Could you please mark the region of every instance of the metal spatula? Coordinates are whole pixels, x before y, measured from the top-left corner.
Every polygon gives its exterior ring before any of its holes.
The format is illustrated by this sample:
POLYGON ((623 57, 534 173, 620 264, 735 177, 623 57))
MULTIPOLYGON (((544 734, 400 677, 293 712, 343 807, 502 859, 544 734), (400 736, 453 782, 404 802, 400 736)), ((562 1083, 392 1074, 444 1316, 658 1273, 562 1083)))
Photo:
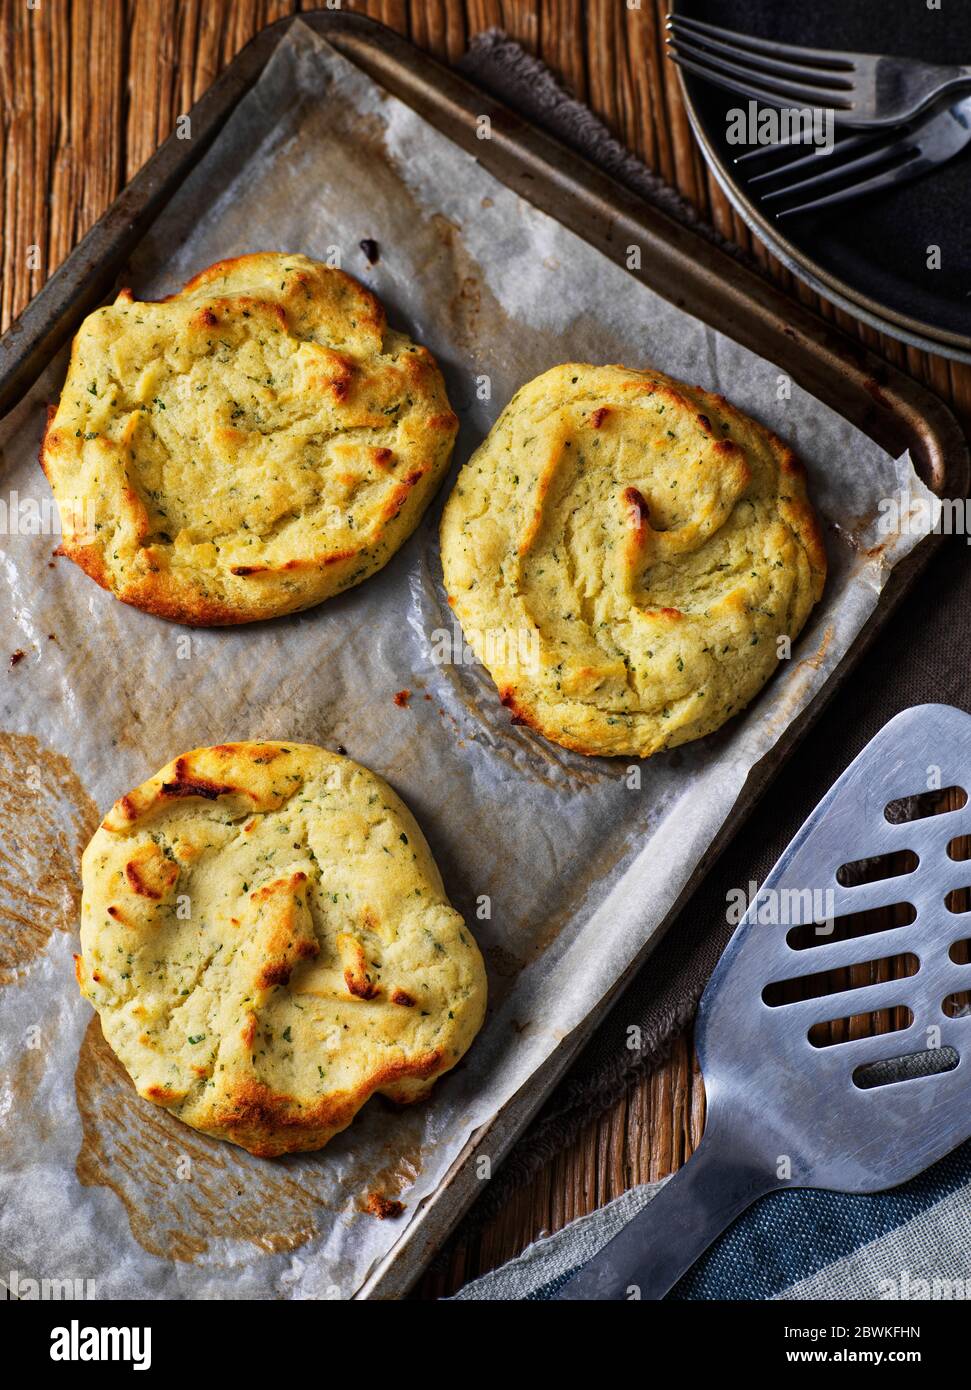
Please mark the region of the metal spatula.
POLYGON ((963 943, 971 934, 968 888, 971 884, 971 814, 971 716, 946 705, 923 705, 896 716, 867 745, 805 822, 747 909, 700 1002, 696 1040, 708 1101, 708 1123, 699 1149, 641 1213, 555 1295, 560 1299, 660 1299, 743 1210, 764 1193, 796 1186, 864 1193, 892 1187, 922 1171, 971 1135, 971 1024, 967 1004, 971 970, 963 943), (876 930, 859 913, 893 906, 902 925, 876 930), (861 1016, 877 1011, 893 1031, 854 1037, 861 1016), (814 976, 892 959, 888 965, 819 982, 814 976), (854 987, 861 973, 887 978, 854 987), (850 1027, 825 1025, 852 1018, 850 1027))

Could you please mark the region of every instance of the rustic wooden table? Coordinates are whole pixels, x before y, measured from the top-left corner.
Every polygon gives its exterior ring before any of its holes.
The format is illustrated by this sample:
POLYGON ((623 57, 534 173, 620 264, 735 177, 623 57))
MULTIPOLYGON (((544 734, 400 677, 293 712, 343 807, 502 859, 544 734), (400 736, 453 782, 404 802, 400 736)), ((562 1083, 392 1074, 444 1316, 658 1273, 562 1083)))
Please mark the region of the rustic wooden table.
MULTIPOLYGON (((0 83, 2 219, 0 317, 4 329, 225 65, 261 27, 296 10, 315 7, 292 0, 0 0, 0 83)), ((690 133, 673 68, 662 57, 664 0, 641 0, 638 8, 617 0, 345 0, 341 8, 368 13, 446 61, 460 58, 473 34, 498 25, 549 64, 578 96, 587 101, 625 143, 697 205, 719 229, 753 251, 784 286, 938 392, 971 426, 971 368, 901 346, 818 300, 751 240, 710 176, 690 133)), ((684 1163, 701 1136, 705 1103, 689 1037, 684 1037, 664 1067, 644 1079, 513 1197, 504 1210, 420 1283, 418 1296, 439 1297, 516 1254, 535 1237, 594 1209, 635 1184, 664 1176, 684 1163)))

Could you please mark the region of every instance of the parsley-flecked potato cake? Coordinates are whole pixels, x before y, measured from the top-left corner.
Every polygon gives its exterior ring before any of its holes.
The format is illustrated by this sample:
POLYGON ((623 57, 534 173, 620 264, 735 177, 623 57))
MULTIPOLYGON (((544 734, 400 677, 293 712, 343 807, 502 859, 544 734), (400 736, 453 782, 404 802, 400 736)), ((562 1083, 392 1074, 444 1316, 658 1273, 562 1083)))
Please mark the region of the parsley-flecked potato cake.
POLYGON ((75 958, 79 986, 99 1013, 104 1035, 145 1099, 165 1107, 192 1127, 266 1157, 320 1148, 347 1125, 374 1092, 403 1103, 418 1100, 463 1056, 483 1021, 486 998, 485 970, 475 939, 447 898, 429 847, 410 812, 382 779, 353 761, 315 746, 276 742, 241 742, 187 752, 113 805, 82 858, 81 955, 75 958))
POLYGON ((193 625, 235 624, 300 611, 360 582, 384 565, 414 529, 448 465, 458 425, 432 354, 386 326, 384 310, 375 296, 345 273, 296 254, 258 253, 216 263, 162 302, 135 302, 129 289, 85 319, 74 341, 66 381, 42 442, 41 459, 61 512, 62 552, 119 599, 162 617, 193 625))
POLYGON ((712 732, 753 699, 787 651, 823 590, 827 563, 821 532, 807 495, 803 468, 782 440, 719 397, 648 370, 566 363, 547 371, 521 388, 457 478, 441 522, 441 549, 447 597, 473 651, 490 672, 515 720, 582 754, 646 756, 712 732))

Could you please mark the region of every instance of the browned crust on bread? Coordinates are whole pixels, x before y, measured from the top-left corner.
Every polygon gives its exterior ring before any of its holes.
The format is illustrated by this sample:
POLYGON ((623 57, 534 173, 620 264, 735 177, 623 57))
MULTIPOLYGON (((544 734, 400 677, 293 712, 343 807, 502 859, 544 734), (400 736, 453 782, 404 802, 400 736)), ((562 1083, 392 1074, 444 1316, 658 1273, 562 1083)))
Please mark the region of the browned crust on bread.
POLYGON ((447 1058, 437 1050, 411 1060, 397 1059, 377 1068, 354 1092, 345 1092, 326 1097, 314 1106, 302 1105, 288 1094, 275 1092, 260 1082, 249 1078, 239 1082, 205 1121, 204 1131, 228 1139, 259 1157, 273 1157, 321 1148, 336 1134, 345 1129, 372 1095, 403 1081, 414 1079, 431 1080, 446 1068, 447 1058))
POLYGON ((45 476, 49 476, 46 464, 46 457, 51 435, 53 431, 53 421, 57 413, 57 407, 53 404, 49 403, 46 410, 46 420, 39 447, 38 458, 45 476))
POLYGON ((507 685, 500 692, 500 703, 511 711, 512 717, 510 722, 514 725, 525 726, 542 735, 576 752, 590 756, 601 755, 602 750, 590 746, 568 734, 561 734, 558 730, 555 736, 537 713, 523 703, 520 692, 507 685))
MULTIPOLYGON (((455 500, 467 493, 458 487, 442 518, 442 543, 449 605, 457 612, 478 655, 489 666, 511 719, 578 753, 593 756, 645 756, 708 733, 747 705, 778 665, 752 659, 739 677, 716 672, 728 689, 716 696, 706 687, 703 640, 696 637, 695 608, 669 606, 679 589, 668 583, 668 567, 719 528, 756 477, 770 541, 788 571, 775 582, 793 595, 783 615, 798 633, 825 586, 826 554, 822 528, 808 498, 804 469, 787 444, 719 395, 647 371, 601 385, 596 374, 612 375, 612 369, 564 363, 530 383, 510 403, 496 427, 498 444, 469 482, 476 504, 455 500), (662 466, 667 465, 665 431, 680 462, 703 462, 715 500, 708 512, 670 509, 671 522, 663 519, 665 493, 647 495, 660 506, 654 531, 646 499, 637 488, 618 483, 619 511, 600 528, 607 533, 611 568, 602 576, 579 541, 586 518, 568 522, 573 568, 581 555, 587 568, 577 603, 609 578, 617 603, 629 602, 641 634, 624 671, 612 659, 606 642, 600 666, 582 649, 564 652, 563 622, 578 615, 556 607, 561 590, 543 596, 532 551, 554 546, 546 499, 554 495, 553 521, 560 524, 572 500, 555 479, 563 464, 572 464, 571 445, 578 429, 600 429, 614 405, 621 412, 630 404, 662 415, 652 430, 662 466), (490 601, 498 622, 539 623, 530 606, 534 599, 542 616, 548 599, 551 615, 542 665, 530 671, 519 657, 490 661, 474 635, 488 630, 490 601), (516 524, 481 524, 489 514, 488 484, 474 480, 496 468, 502 509, 514 494, 516 524), (476 585, 476 564, 499 565, 502 592, 492 602, 490 584, 476 585), (517 448, 523 448, 527 482, 517 491, 510 486, 517 448), (662 562, 653 607, 650 574, 656 552, 662 562), (663 646, 657 663, 650 634, 645 641, 645 618, 663 646), (662 411, 676 407, 677 424, 669 424, 662 411), (505 472, 506 451, 513 452, 513 467, 505 472)), ((728 610, 752 611, 753 643, 764 638, 774 613, 759 606, 744 585, 737 585, 719 601, 728 610)), ((768 569, 753 565, 751 579, 763 587, 776 588, 768 569)), ((566 589, 571 581, 570 564, 563 562, 566 589)), ((729 611, 729 620, 744 628, 745 622, 729 611)))
MULTIPOLYGON (((388 328, 382 304, 368 288, 340 270, 281 259, 281 291, 261 298, 258 273, 249 278, 256 291, 236 290, 227 275, 267 260, 267 252, 224 259, 198 272, 180 289, 154 303, 170 304, 212 287, 213 298, 196 309, 182 329, 191 343, 199 334, 217 337, 240 317, 271 319, 283 330, 306 308, 308 287, 313 295, 311 312, 353 322, 355 347, 345 352, 315 344, 324 362, 317 385, 341 410, 342 425, 349 430, 388 425, 380 392, 406 394, 417 402, 400 445, 372 449, 373 466, 389 478, 393 488, 367 517, 367 527, 354 542, 267 564, 261 553, 252 564, 236 560, 231 549, 200 570, 191 562, 168 565, 168 536, 149 545, 151 520, 137 488, 122 484, 116 515, 123 518, 129 546, 112 560, 105 548, 107 535, 66 534, 59 551, 99 585, 123 602, 159 618, 195 627, 231 626, 299 612, 364 581, 385 564, 410 534, 446 468, 458 421, 448 404, 437 363, 428 349, 397 346, 393 363, 375 357, 388 328), (428 437, 427 456, 400 481, 392 477, 398 455, 409 459, 421 446, 420 430, 428 437), (371 363, 379 386, 376 405, 360 384, 363 364, 371 363), (377 346, 360 348, 373 338, 377 346)), ((60 501, 74 470, 80 470, 80 452, 53 428, 58 409, 51 406, 40 449, 40 462, 60 501)), ((220 423, 210 432, 228 448, 234 439, 242 446, 247 436, 220 423)), ((313 551, 315 522, 303 531, 303 539, 313 551)), ((127 289, 117 296, 121 304, 136 302, 127 289)), ((98 435, 103 450, 114 446, 108 435, 98 435)), ((72 348, 72 364, 77 358, 79 334, 72 348)))
POLYGON ((377 998, 380 993, 380 988, 373 979, 368 969, 368 960, 362 943, 350 933, 342 933, 337 938, 337 945, 341 955, 345 983, 350 995, 361 1000, 371 1000, 377 998))
POLYGON ((225 796, 244 803, 248 809, 260 810, 280 803, 275 795, 261 801, 261 795, 251 787, 211 775, 213 763, 217 768, 241 755, 247 757, 254 768, 264 768, 285 752, 286 745, 254 743, 229 743, 190 751, 173 761, 153 779, 119 799, 102 822, 103 828, 112 831, 126 831, 148 820, 158 808, 171 805, 174 800, 194 797, 207 801, 216 801, 225 796))
MULTIPOLYGON (((779 511, 802 545, 808 558, 813 578, 813 602, 818 601, 825 585, 828 565, 823 534, 818 517, 809 500, 805 466, 790 447, 772 431, 762 427, 778 466, 780 475, 789 479, 792 491, 788 497, 780 499, 779 511)), ((748 417, 721 394, 709 392, 697 386, 692 393, 710 402, 729 422, 748 422, 748 417)), ((720 453, 728 455, 730 451, 715 445, 720 453)), ((723 445, 733 441, 722 441, 723 445)))
POLYGON ((419 1102, 464 1053, 485 1010, 481 959, 446 899, 426 845, 392 790, 364 770, 320 748, 277 742, 225 743, 184 753, 117 802, 86 853, 82 930, 84 958, 75 964, 79 985, 103 1015, 106 1038, 134 1077, 139 1093, 198 1130, 267 1157, 322 1148, 377 1091, 401 1104, 419 1102), (316 805, 336 791, 349 797, 348 825, 354 842, 369 829, 394 841, 401 870, 372 845, 379 867, 372 891, 360 901, 329 891, 343 871, 342 837, 326 850, 315 839, 318 827, 326 839, 331 817, 316 805), (147 934, 174 921, 158 899, 185 891, 194 903, 184 936, 157 948, 179 972, 169 972, 167 1026, 157 1029, 162 1006, 143 1008, 137 991, 155 989, 155 966, 139 974, 137 953, 126 961, 128 926, 141 935, 131 945, 145 946, 147 934), (227 850, 231 856, 225 883, 207 880, 197 897, 189 867, 194 859, 227 850), (470 951, 436 985, 438 956, 424 938, 470 951), (407 944, 413 931, 417 950, 395 954, 393 990, 382 985, 384 943, 407 944), (175 784, 201 799, 191 815, 166 792, 175 784), (128 1017, 143 1019, 135 1038, 125 1023, 113 1033, 120 993, 128 1017), (253 825, 266 835, 271 855, 246 843, 253 825), (429 884, 428 899, 413 907, 411 881, 429 884), (407 925, 396 927, 399 887, 407 925), (212 1002, 196 993, 205 975, 212 1002), (457 989, 456 978, 471 982, 472 989, 457 989))
POLYGON ((500 703, 512 712, 511 724, 524 726, 578 753, 589 756, 597 756, 602 754, 602 750, 590 746, 568 734, 548 728, 537 713, 523 704, 520 692, 509 685, 500 690, 500 703))
POLYGON ((126 877, 133 893, 153 901, 161 901, 179 877, 179 866, 172 860, 165 857, 155 844, 149 844, 135 851, 125 866, 126 877))
POLYGON ((184 1099, 184 1093, 159 1085, 151 1085, 146 1092, 146 1097, 155 1103, 164 1106, 170 1105, 184 1099))

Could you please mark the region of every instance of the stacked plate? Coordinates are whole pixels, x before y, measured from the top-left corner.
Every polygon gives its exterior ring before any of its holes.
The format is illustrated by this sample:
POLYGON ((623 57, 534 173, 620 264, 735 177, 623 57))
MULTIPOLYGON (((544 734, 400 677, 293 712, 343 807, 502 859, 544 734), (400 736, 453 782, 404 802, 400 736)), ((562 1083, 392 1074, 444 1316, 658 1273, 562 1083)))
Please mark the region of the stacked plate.
MULTIPOLYGON (((824 297, 878 329, 919 348, 971 363, 971 149, 919 179, 818 212, 779 220, 770 204, 761 205, 748 183, 752 168, 735 162, 746 146, 729 143, 730 111, 746 107, 744 98, 683 72, 687 108, 695 133, 725 194, 752 231, 794 273, 824 297)), ((771 40, 817 47, 888 53, 936 63, 971 62, 971 5, 943 4, 940 10, 902 0, 813 0, 812 5, 787 6, 775 0, 678 0, 671 11, 771 40)))

